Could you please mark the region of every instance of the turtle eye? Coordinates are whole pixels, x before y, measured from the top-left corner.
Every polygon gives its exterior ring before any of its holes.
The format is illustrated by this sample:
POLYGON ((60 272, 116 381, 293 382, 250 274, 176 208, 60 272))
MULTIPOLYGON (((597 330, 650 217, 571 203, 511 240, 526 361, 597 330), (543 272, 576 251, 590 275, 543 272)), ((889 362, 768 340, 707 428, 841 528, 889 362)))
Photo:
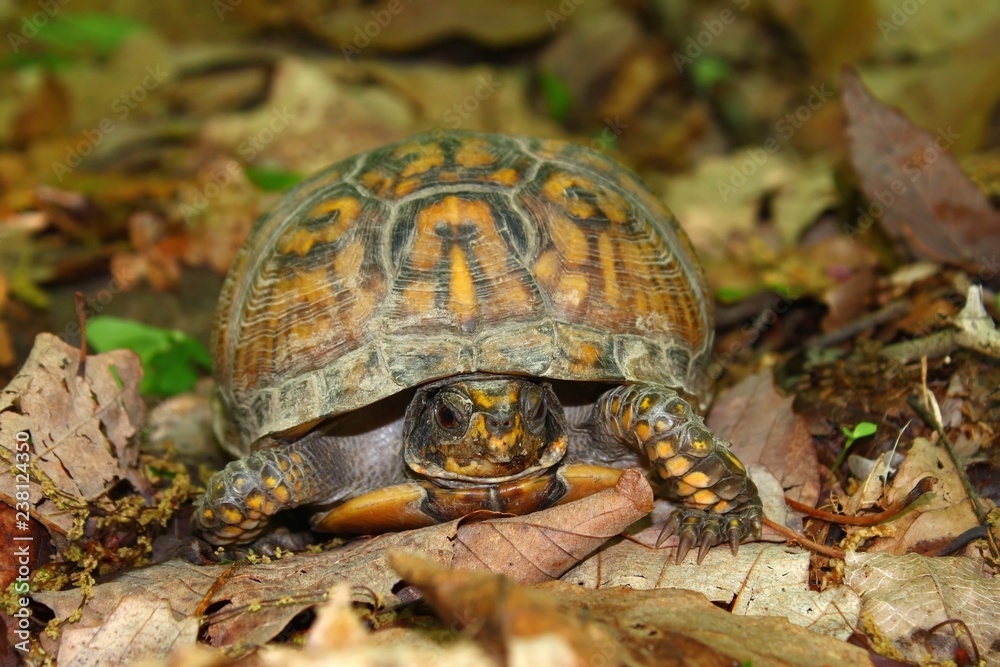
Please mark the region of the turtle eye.
POLYGON ((544 421, 547 415, 547 407, 544 395, 541 391, 536 389, 527 391, 524 396, 523 409, 523 413, 532 430, 536 431, 544 425, 544 421))
POLYGON ((454 411, 443 402, 438 408, 436 414, 438 423, 444 428, 450 430, 455 428, 458 424, 458 418, 454 411))
POLYGON ((535 421, 540 421, 544 419, 547 413, 547 408, 544 400, 539 400, 530 417, 535 421))

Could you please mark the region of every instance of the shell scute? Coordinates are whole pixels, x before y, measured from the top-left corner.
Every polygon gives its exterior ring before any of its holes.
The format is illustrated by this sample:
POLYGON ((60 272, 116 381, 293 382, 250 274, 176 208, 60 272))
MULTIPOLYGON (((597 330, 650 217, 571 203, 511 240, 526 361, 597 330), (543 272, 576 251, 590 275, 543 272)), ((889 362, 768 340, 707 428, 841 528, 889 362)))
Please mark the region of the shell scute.
POLYGON ((435 132, 372 151, 334 166, 297 187, 257 224, 237 258, 221 296, 213 349, 221 398, 242 451, 267 437, 363 406, 407 388, 450 375, 473 372, 513 373, 576 380, 659 382, 696 394, 701 391, 711 342, 711 319, 704 277, 677 222, 635 177, 606 157, 565 142, 462 132, 435 132))

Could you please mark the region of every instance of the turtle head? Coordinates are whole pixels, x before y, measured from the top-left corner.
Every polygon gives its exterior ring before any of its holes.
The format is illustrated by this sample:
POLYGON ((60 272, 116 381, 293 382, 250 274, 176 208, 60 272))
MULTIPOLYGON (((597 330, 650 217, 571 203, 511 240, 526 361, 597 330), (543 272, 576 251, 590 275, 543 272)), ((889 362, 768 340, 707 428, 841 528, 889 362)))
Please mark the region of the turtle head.
POLYGON ((405 461, 413 471, 434 479, 486 484, 506 481, 535 474, 559 462, 565 454, 567 442, 565 416, 556 395, 547 383, 514 376, 459 376, 425 386, 418 390, 407 412, 404 433, 405 461))

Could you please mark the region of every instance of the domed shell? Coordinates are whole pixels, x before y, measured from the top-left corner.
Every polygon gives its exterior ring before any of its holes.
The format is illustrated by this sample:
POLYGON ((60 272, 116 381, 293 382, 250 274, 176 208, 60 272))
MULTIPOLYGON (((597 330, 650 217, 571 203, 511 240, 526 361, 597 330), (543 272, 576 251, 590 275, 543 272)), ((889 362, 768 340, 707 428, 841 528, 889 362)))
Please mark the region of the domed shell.
POLYGON ((465 132, 436 132, 360 154, 322 171, 290 191, 270 213, 257 221, 229 273, 219 302, 213 352, 220 396, 237 452, 247 452, 256 440, 364 406, 408 388, 451 375, 481 371, 574 380, 659 382, 698 396, 708 383, 704 371, 712 340, 710 299, 704 277, 687 238, 676 221, 634 175, 601 154, 567 142, 465 132))

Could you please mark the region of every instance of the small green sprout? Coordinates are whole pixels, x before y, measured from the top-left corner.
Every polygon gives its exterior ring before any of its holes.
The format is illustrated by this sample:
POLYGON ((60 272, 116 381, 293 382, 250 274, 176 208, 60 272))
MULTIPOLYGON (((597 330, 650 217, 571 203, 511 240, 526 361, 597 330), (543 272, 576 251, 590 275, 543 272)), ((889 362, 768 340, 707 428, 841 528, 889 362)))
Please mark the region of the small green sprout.
POLYGON ((840 466, 847 454, 848 450, 853 444, 857 440, 874 434, 877 429, 877 425, 871 422, 864 421, 859 423, 852 429, 845 427, 841 427, 843 432, 847 437, 847 439, 842 450, 833 465, 834 470, 840 466))

